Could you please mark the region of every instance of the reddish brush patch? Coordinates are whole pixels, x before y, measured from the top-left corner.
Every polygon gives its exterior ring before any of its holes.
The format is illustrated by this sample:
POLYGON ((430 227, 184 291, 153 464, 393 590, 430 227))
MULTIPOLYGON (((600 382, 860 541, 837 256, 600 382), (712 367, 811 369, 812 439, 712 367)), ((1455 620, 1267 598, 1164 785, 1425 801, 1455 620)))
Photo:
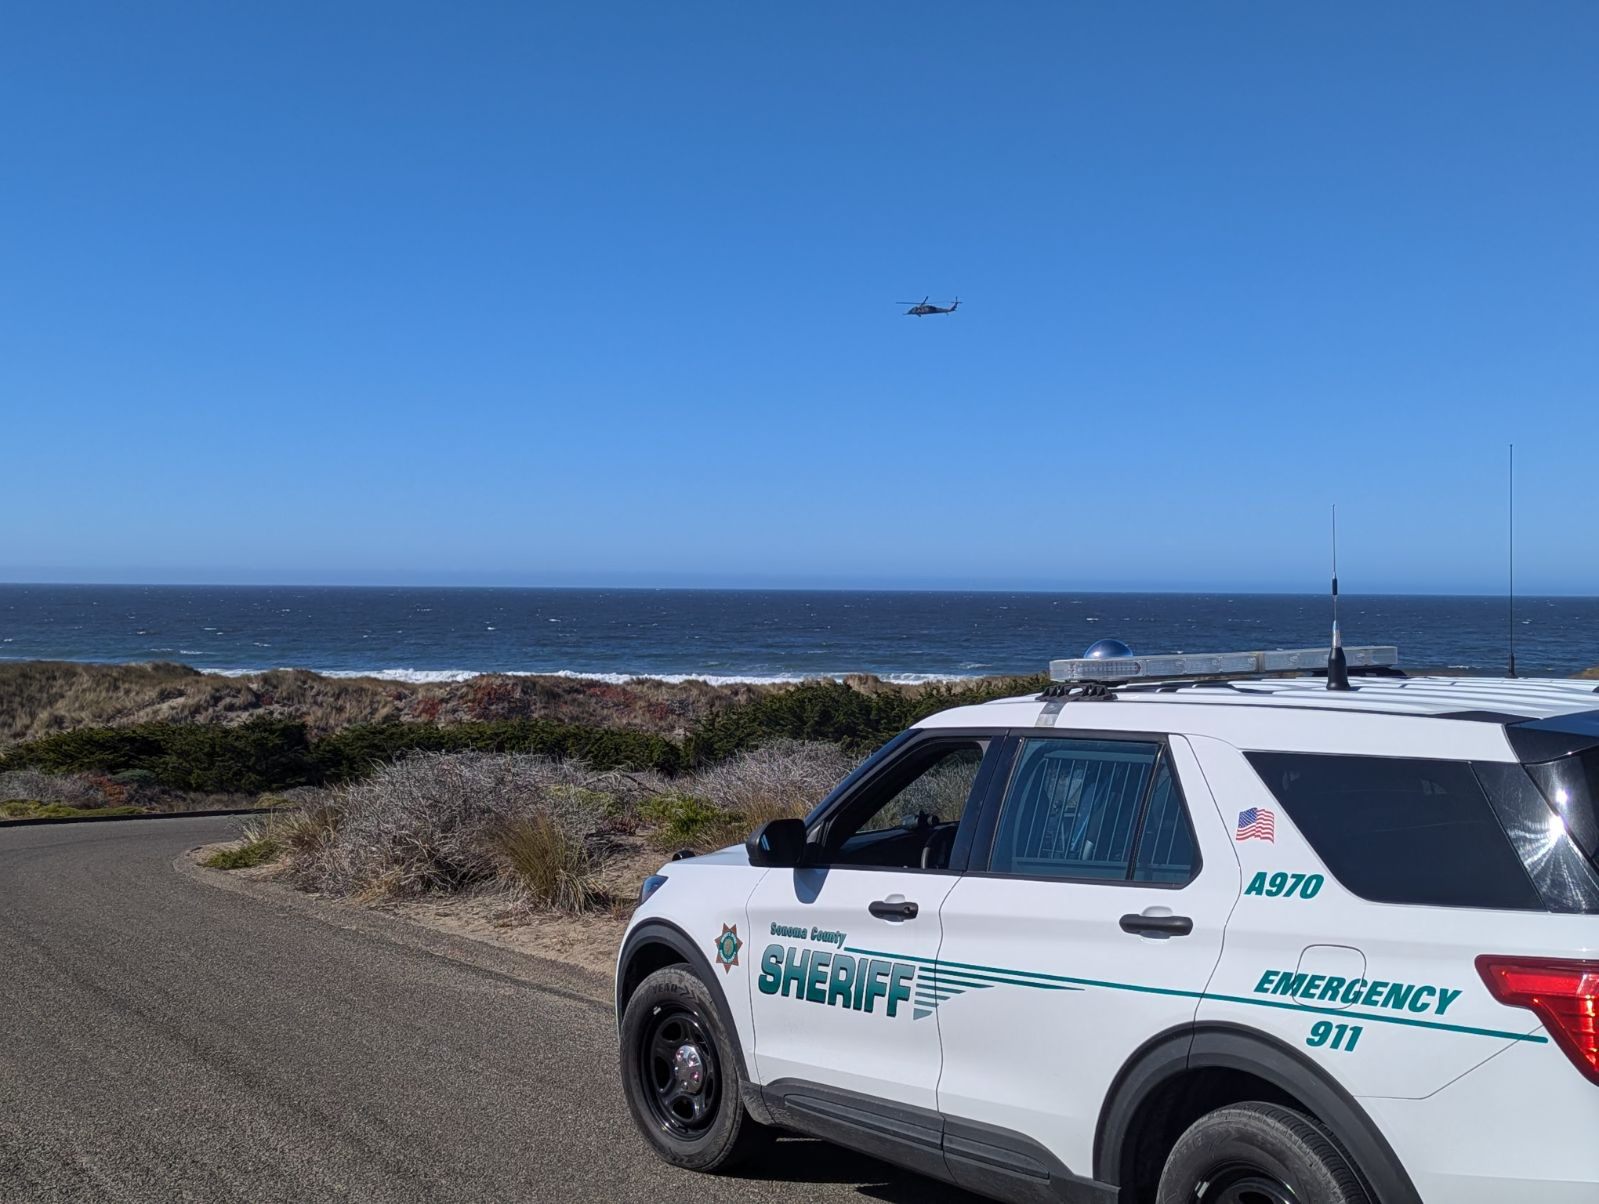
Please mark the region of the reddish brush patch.
POLYGON ((620 707, 627 707, 633 705, 637 697, 635 692, 623 686, 601 682, 594 682, 585 684, 584 691, 591 698, 620 707))
POLYGON ((109 776, 97 774, 90 776, 89 781, 105 800, 105 805, 114 806, 123 804, 127 797, 127 790, 125 786, 112 780, 109 776))
POLYGON ((428 722, 433 722, 437 720, 442 708, 441 700, 436 697, 418 698, 411 707, 411 713, 414 718, 428 722))
POLYGON ((473 719, 484 721, 517 717, 525 710, 520 685, 507 679, 479 678, 472 682, 470 692, 466 700, 466 709, 473 719))

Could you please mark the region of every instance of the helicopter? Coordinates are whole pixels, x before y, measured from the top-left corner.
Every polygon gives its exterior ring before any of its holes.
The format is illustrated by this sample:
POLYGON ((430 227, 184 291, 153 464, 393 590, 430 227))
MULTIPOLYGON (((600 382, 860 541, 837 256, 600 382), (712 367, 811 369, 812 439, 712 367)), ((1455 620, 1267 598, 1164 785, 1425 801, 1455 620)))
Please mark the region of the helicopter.
POLYGON ((960 304, 958 296, 949 307, 942 307, 928 303, 928 298, 924 296, 920 302, 901 302, 897 304, 910 305, 905 315, 919 317, 931 315, 948 314, 953 314, 960 304))

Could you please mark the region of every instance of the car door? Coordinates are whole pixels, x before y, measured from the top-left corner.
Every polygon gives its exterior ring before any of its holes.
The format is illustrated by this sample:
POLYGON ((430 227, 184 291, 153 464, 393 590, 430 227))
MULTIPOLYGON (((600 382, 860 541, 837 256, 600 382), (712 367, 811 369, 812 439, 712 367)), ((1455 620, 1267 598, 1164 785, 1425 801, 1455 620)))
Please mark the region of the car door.
POLYGON ((945 1154, 955 1177, 977 1188, 1009 1164, 1019 1173, 1037 1172, 1040 1145, 1057 1164, 1049 1173, 1093 1174, 1093 1140, 1102 1102, 1121 1068, 1142 1043, 1175 1026, 1190 1024, 1220 955, 1224 925, 1240 890, 1238 861, 1188 742, 1179 737, 1066 732, 1021 732, 1006 780, 991 792, 1000 802, 986 811, 968 871, 946 896, 935 988, 944 1057, 938 1100, 946 1125, 945 1154))
MULTIPOLYGON (((976 816, 970 801, 979 794, 999 740, 993 732, 950 732, 934 730, 900 741, 810 821, 804 865, 769 870, 747 902, 751 952, 756 954, 751 993, 755 1040, 754 1069, 768 1099, 791 1109, 809 1110, 804 1127, 819 1132, 818 1114, 852 1123, 883 1102, 903 1105, 901 1117, 937 1158, 936 1092, 941 1054, 929 980, 940 942, 939 912, 969 848, 976 816)), ((849 1144, 848 1133, 826 1132, 849 1144)))

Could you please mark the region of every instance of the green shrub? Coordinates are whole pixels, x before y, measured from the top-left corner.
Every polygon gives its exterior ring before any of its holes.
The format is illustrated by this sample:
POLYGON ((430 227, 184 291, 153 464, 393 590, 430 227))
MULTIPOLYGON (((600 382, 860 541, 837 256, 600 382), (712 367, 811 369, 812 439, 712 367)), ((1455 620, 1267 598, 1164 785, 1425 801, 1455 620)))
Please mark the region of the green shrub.
POLYGON ((156 780, 156 774, 151 770, 143 768, 136 768, 115 772, 110 775, 110 781, 115 784, 126 787, 153 786, 161 784, 156 780))
POLYGON ((257 837, 237 846, 217 851, 205 859, 202 864, 208 867, 223 870, 232 870, 253 867, 275 859, 282 850, 277 841, 270 837, 257 837))
POLYGON ((684 847, 712 847, 712 843, 725 844, 730 841, 716 841, 718 837, 730 830, 742 830, 746 825, 745 818, 738 813, 719 807, 704 799, 684 794, 668 794, 651 798, 638 807, 639 817, 653 828, 651 836, 658 845, 673 850, 684 847))
POLYGON ((900 690, 866 693, 836 681, 809 682, 714 714, 701 723, 690 736, 685 753, 689 763, 697 766, 717 763, 740 753, 780 740, 822 741, 839 744, 851 755, 864 755, 924 717, 949 708, 1039 691, 1048 682, 1041 677, 987 681, 973 686, 937 685, 915 692, 900 690))
POLYGON ((614 819, 626 813, 628 808, 627 800, 621 796, 604 791, 576 785, 557 784, 549 787, 546 792, 548 800, 553 804, 568 810, 585 810, 594 812, 609 819, 614 819))
POLYGON ((56 774, 96 772, 121 776, 131 771, 141 774, 139 780, 171 789, 213 793, 240 792, 256 793, 314 783, 315 770, 304 725, 274 719, 257 719, 237 726, 150 724, 121 728, 86 728, 52 735, 12 748, 0 762, 2 769, 33 768, 56 774))
POLYGON ((680 746, 661 736, 628 730, 598 728, 540 720, 509 720, 441 726, 395 723, 353 726, 317 742, 314 753, 321 781, 332 784, 354 781, 366 776, 374 768, 412 752, 456 753, 468 752, 535 754, 561 760, 579 760, 597 770, 625 769, 675 772, 683 762, 680 746))

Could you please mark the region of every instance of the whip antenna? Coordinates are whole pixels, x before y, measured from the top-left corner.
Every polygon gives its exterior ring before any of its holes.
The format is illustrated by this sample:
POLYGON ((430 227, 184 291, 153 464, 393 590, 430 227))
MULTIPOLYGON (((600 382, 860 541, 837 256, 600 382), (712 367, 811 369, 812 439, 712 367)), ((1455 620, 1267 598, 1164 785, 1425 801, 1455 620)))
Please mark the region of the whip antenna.
POLYGON ((1338 600, 1336 504, 1332 505, 1332 573, 1331 584, 1332 606, 1332 634, 1327 666, 1327 689, 1345 691, 1350 689, 1346 656, 1342 646, 1338 617, 1338 600))
POLYGON ((1515 613, 1514 600, 1515 596, 1514 559, 1514 443, 1509 444, 1508 498, 1508 595, 1507 600, 1508 616, 1508 678, 1517 678, 1515 654, 1515 613))

